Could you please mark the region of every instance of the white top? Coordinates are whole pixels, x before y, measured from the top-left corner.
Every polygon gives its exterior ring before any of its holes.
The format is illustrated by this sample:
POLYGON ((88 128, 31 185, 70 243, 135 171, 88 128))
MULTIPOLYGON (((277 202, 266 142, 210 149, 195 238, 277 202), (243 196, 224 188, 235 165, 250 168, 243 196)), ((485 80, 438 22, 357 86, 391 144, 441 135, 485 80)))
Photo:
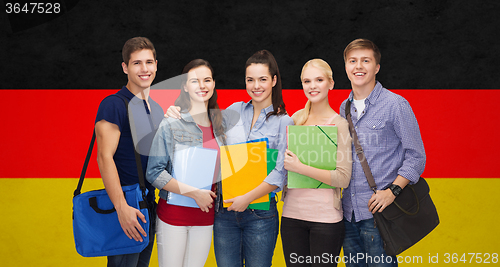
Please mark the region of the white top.
POLYGON ((359 100, 357 100, 353 99, 353 102, 357 110, 357 119, 359 120, 360 117, 363 113, 366 106, 365 103, 366 98, 359 100))

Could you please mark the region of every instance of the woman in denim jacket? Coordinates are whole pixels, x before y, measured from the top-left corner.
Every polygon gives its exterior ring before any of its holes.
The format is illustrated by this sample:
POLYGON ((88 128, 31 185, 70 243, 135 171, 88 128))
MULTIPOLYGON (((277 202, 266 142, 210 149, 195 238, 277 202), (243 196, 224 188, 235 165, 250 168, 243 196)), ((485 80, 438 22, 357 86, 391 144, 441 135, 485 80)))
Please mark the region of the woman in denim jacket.
MULTIPOLYGON (((191 266, 195 267, 204 266, 210 249, 214 218, 214 210, 213 199, 217 196, 213 191, 194 188, 178 181, 172 177, 172 164, 176 150, 183 146, 201 147, 219 150, 219 146, 224 144, 225 139, 221 113, 217 104, 217 95, 213 78, 213 69, 207 61, 200 59, 196 59, 187 64, 183 69, 181 94, 174 103, 181 107, 181 120, 166 118, 161 123, 152 143, 146 177, 151 184, 160 190, 160 199, 157 210, 157 239, 159 266, 191 266), (168 204, 166 200, 170 192, 193 198, 200 208, 195 208, 168 204)), ((217 160, 214 175, 214 181, 220 180, 220 167, 219 160, 217 160)), ((216 190, 214 185, 211 190, 216 190)), ((196 163, 190 165, 196 167, 196 163)))
MULTIPOLYGON (((247 60, 245 70, 246 91, 252 99, 248 102, 235 102, 222 113, 226 127, 227 144, 234 144, 267 137, 269 141, 269 148, 279 150, 276 166, 261 184, 246 194, 230 199, 224 199, 225 203, 233 203, 227 208, 223 208, 221 203, 217 203, 214 226, 214 250, 218 267, 256 266, 260 267, 271 266, 279 228, 279 220, 275 197, 271 197, 270 210, 255 210, 247 208, 251 201, 271 193, 272 196, 282 190, 287 172, 284 168, 284 156, 286 148, 286 127, 293 124, 293 120, 287 115, 282 97, 281 79, 277 63, 273 55, 268 50, 262 50, 257 52, 247 60), (235 119, 235 114, 239 114, 239 118, 235 119)), ((166 115, 177 119, 179 115, 175 107, 170 107, 166 115)), ((220 195, 216 200, 221 200, 220 195)))

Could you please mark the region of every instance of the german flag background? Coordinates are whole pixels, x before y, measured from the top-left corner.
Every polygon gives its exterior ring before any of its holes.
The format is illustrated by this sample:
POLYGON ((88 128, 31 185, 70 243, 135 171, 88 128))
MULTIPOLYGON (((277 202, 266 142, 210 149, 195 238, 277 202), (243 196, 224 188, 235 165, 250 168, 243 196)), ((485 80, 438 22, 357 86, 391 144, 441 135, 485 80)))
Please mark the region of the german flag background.
MULTIPOLYGON (((137 36, 149 37, 157 49, 158 69, 155 83, 178 75, 186 63, 195 58, 205 58, 214 66, 220 106, 224 108, 236 101, 248 101, 249 97, 244 89, 244 65, 247 58, 259 49, 268 49, 275 55, 281 71, 286 109, 290 115, 304 106, 306 99, 301 89, 300 74, 303 64, 311 58, 323 58, 334 70, 335 90, 330 93, 330 105, 338 112, 339 105, 349 94, 350 84, 345 73, 342 52, 348 43, 357 38, 368 38, 378 45, 382 54, 381 69, 376 78, 386 87, 409 101, 418 120, 427 155, 427 162, 423 177, 429 178, 431 193, 442 222, 431 234, 397 258, 405 265, 479 265, 498 262, 500 231, 497 225, 500 181, 500 168, 498 164, 500 122, 497 107, 500 95, 498 74, 500 43, 500 2, 493 0, 469 1, 412 1, 406 0, 356 1, 153 1, 143 2, 135 1, 57 0, 38 4, 3 1, 0 25, 1 120, 0 191, 2 219, 0 223, 0 266, 105 266, 106 258, 82 258, 75 250, 72 229, 72 198, 91 137, 94 120, 100 100, 120 89, 128 80, 121 67, 121 48, 127 39, 137 36)), ((102 188, 94 152, 83 188, 85 191, 102 188)), ((152 97, 166 109, 180 93, 175 90, 153 91, 152 97)), ((277 241, 273 266, 285 266, 280 240, 277 241)), ((212 251, 205 266, 217 266, 212 251)), ((158 266, 156 249, 151 260, 151 266, 158 266)))

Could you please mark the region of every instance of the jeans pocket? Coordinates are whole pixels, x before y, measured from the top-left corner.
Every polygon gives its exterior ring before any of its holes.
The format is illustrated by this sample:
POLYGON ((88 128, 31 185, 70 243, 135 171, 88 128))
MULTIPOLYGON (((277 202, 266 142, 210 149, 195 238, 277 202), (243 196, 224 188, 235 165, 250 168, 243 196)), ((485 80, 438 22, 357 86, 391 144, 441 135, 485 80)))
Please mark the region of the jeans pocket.
POLYGON ((252 210, 252 215, 254 218, 261 219, 268 219, 273 218, 277 216, 275 211, 271 206, 270 210, 252 210))

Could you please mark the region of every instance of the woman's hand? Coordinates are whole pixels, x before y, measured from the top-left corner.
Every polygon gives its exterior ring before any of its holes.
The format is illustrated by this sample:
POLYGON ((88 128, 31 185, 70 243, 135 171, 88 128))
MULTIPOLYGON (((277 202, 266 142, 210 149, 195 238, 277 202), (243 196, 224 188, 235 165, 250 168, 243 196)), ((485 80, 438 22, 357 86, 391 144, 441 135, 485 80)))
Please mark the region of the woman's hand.
POLYGON ((164 116, 165 118, 169 118, 169 117, 177 119, 181 119, 181 115, 180 112, 181 108, 178 106, 170 106, 167 110, 167 111, 164 116))
POLYGON ((208 213, 210 208, 212 208, 212 204, 216 195, 215 193, 209 190, 202 189, 198 189, 189 193, 189 197, 193 198, 202 211, 208 213))
POLYGON ((224 203, 233 203, 227 209, 228 211, 232 211, 241 212, 245 211, 252 200, 250 199, 245 195, 241 195, 231 199, 225 200, 224 199, 224 203))
POLYGON ((285 153, 284 162, 284 167, 286 170, 298 173, 300 173, 299 171, 303 164, 304 163, 301 163, 297 156, 294 153, 287 149, 285 153))

